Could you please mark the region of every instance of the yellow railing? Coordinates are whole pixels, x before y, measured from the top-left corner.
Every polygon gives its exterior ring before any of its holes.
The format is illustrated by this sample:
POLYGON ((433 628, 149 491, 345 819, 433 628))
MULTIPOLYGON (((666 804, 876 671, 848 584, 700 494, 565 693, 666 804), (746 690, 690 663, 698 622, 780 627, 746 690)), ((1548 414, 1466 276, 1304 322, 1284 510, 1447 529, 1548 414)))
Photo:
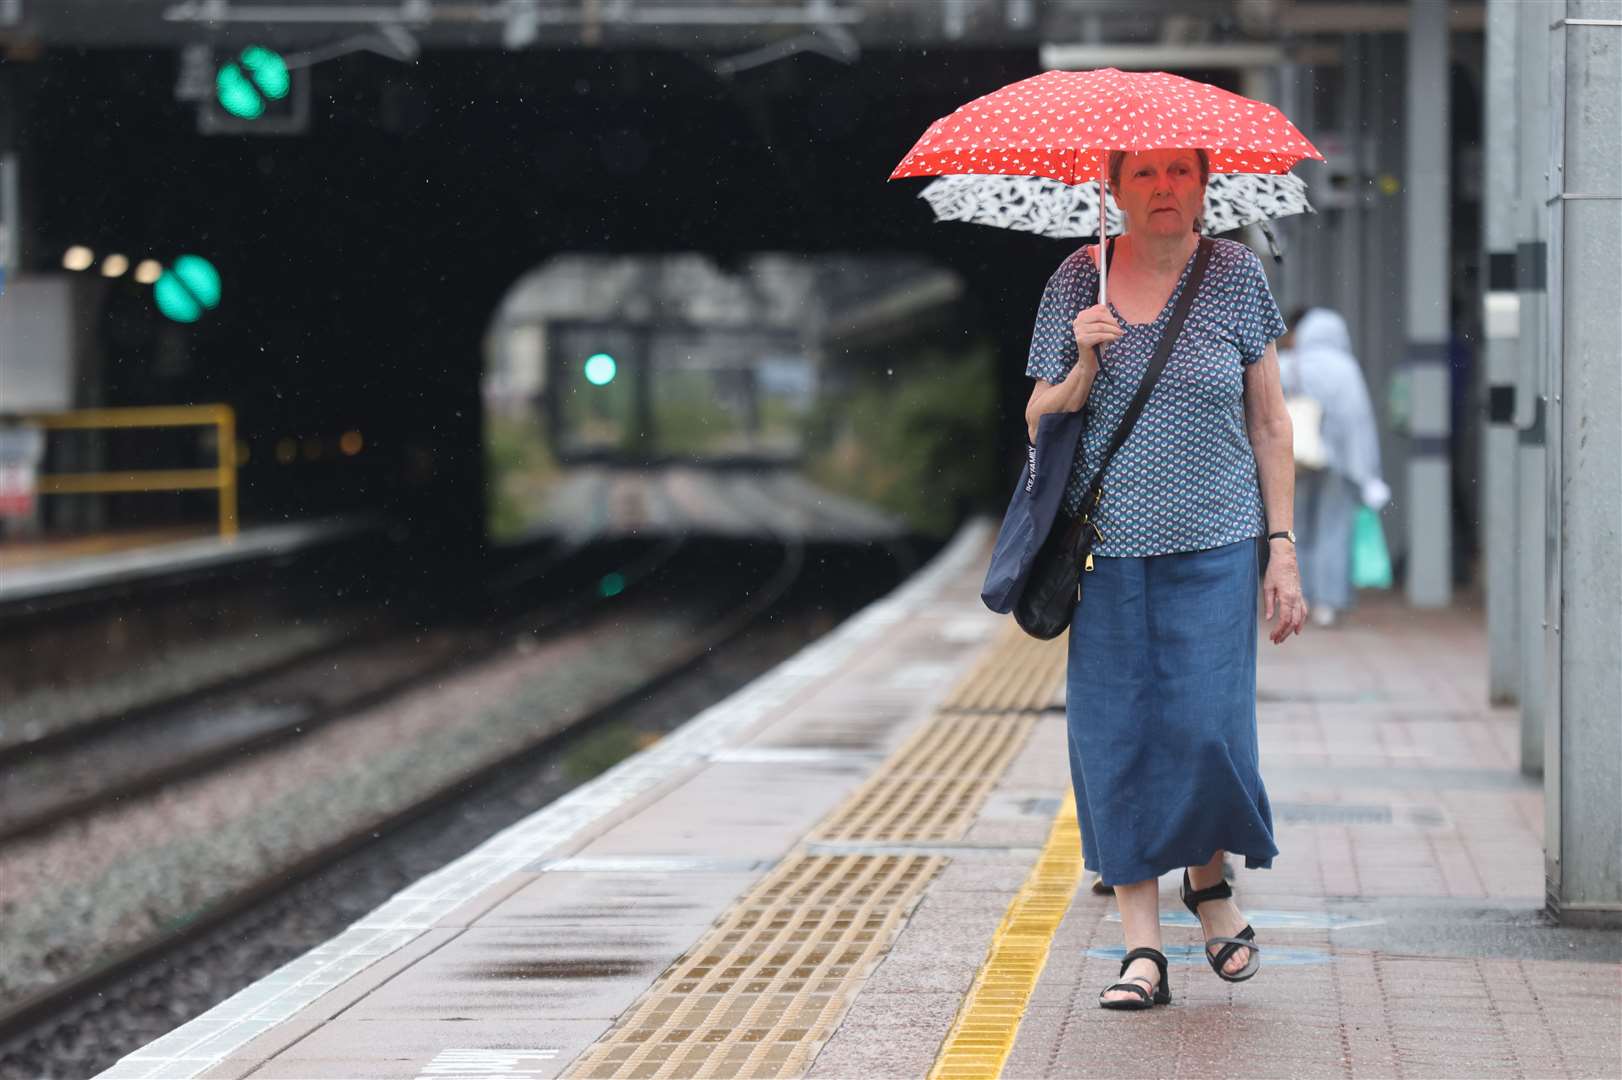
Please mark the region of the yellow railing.
POLYGON ((234 536, 237 532, 236 424, 233 408, 223 404, 106 408, 31 415, 25 418, 32 425, 47 430, 82 430, 214 426, 217 430, 217 464, 211 468, 53 474, 41 475, 37 482, 38 494, 93 494, 216 489, 219 493, 219 528, 221 536, 234 536))

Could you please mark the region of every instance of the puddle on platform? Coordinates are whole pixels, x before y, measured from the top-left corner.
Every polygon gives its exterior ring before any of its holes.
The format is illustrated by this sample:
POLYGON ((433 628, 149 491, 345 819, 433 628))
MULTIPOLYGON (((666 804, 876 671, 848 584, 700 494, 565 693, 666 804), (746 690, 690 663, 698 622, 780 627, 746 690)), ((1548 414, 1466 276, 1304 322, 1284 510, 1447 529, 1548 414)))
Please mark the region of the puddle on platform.
POLYGON ((617 978, 635 974, 649 969, 651 965, 647 961, 628 958, 565 958, 554 960, 522 961, 498 964, 480 971, 479 975, 485 978, 503 980, 551 980, 617 978))
MULTIPOLYGON (((1330 954, 1322 950, 1303 948, 1283 948, 1264 945, 1258 942, 1261 947, 1264 965, 1304 966, 1328 963, 1334 959, 1330 954)), ((1170 965, 1192 965, 1204 967, 1208 965, 1201 945, 1172 945, 1163 950, 1170 965)), ((1090 948, 1086 955, 1118 962, 1123 959, 1126 951, 1124 947, 1090 948)))
MULTIPOLYGON (((1255 929, 1306 930, 1332 930, 1380 925, 1384 919, 1369 919, 1326 912, 1262 910, 1246 912, 1246 918, 1255 929)), ((1197 928, 1201 925, 1195 916, 1185 911, 1163 910, 1160 915, 1160 923, 1164 926, 1197 928)), ((1120 923, 1119 911, 1106 915, 1106 921, 1120 923)))

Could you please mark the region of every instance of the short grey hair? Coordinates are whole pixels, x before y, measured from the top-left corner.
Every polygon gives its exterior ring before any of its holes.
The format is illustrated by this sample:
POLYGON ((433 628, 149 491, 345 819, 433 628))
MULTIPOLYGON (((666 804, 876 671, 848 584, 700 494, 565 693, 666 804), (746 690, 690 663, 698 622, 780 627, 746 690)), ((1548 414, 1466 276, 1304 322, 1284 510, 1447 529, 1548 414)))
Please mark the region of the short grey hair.
MULTIPOLYGON (((1108 169, 1109 181, 1112 188, 1119 189, 1120 185, 1120 176, 1127 151, 1116 150, 1109 153, 1108 162, 1108 169)), ((1210 163, 1207 151, 1196 147, 1194 150, 1199 164, 1201 186, 1208 186, 1210 174, 1210 163)))

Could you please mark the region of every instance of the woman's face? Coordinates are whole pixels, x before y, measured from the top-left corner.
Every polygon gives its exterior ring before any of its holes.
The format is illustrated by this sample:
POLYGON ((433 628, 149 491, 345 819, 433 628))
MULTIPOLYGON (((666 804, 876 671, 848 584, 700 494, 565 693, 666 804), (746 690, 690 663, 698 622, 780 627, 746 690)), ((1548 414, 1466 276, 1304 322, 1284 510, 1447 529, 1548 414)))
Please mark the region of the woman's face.
POLYGON ((1166 149, 1127 154, 1122 162, 1119 185, 1114 194, 1118 205, 1127 217, 1130 231, 1159 236, 1184 235, 1190 233, 1203 206, 1206 188, 1201 179, 1198 158, 1193 149, 1166 149))

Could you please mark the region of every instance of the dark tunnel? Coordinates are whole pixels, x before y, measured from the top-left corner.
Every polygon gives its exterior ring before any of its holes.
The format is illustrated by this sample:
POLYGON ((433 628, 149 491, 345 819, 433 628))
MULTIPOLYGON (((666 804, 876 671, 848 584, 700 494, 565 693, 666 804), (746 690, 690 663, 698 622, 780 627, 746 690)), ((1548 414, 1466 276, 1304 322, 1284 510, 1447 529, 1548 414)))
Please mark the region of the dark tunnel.
POLYGON ((218 311, 186 329, 164 321, 133 282, 109 288, 98 327, 104 404, 224 400, 236 406, 244 434, 363 431, 368 465, 338 474, 275 470, 261 451, 243 466, 244 513, 275 519, 366 506, 409 520, 416 536, 451 548, 480 543, 479 343, 496 302, 520 275, 558 253, 704 252, 726 267, 756 252, 916 254, 930 258, 963 278, 967 309, 959 319, 993 341, 998 359, 998 446, 968 448, 962 462, 1000 478, 1015 466, 1018 410, 1027 389, 1021 362, 1041 285, 1072 242, 931 221, 917 181, 885 182, 889 170, 932 119, 1030 69, 1033 58, 1020 51, 872 52, 851 69, 808 55, 728 78, 717 75, 703 56, 676 52, 427 53, 414 67, 357 55, 314 68, 309 129, 298 136, 199 134, 193 105, 176 101, 177 60, 170 55, 128 51, 49 52, 12 77, 28 126, 21 132, 26 166, 40 177, 30 249, 44 268, 75 242, 169 259, 187 250, 206 254, 220 268, 226 295, 218 311))

